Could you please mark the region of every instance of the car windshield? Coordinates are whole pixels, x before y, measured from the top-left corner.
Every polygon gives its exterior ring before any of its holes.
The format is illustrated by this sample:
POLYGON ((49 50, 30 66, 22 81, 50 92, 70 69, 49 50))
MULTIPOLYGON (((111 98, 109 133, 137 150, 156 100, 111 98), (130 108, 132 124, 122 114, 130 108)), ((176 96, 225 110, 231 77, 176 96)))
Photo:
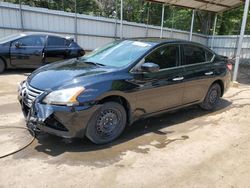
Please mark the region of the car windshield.
POLYGON ((129 65, 146 52, 151 48, 151 44, 137 41, 124 40, 126 41, 115 41, 101 48, 95 50, 91 53, 90 54, 85 56, 80 59, 84 62, 86 62, 107 66, 121 67, 129 65))
POLYGON ((0 38, 0 44, 1 44, 14 40, 19 38, 23 36, 24 36, 26 35, 18 34, 11 34, 13 35, 9 35, 5 37, 0 38))

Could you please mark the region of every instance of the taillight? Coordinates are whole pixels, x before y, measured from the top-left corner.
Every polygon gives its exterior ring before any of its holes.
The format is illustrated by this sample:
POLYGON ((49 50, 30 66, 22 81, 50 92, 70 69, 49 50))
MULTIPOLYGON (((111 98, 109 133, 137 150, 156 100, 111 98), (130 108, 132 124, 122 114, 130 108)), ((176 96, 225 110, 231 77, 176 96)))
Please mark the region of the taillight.
POLYGON ((234 66, 230 63, 226 63, 228 64, 226 65, 229 70, 232 71, 233 67, 234 66))

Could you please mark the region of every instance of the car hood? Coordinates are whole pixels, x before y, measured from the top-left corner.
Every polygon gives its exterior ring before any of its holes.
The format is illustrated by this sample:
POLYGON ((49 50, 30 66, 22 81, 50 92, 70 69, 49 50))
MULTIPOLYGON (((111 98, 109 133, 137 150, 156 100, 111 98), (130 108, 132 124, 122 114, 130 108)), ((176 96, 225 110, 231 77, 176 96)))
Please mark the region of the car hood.
POLYGON ((89 83, 89 81, 94 81, 93 77, 97 77, 101 74, 105 74, 113 72, 115 70, 114 67, 101 66, 89 64, 87 64, 76 59, 72 59, 70 60, 69 60, 44 66, 40 68, 35 71, 29 76, 27 80, 29 85, 30 85, 35 88, 42 90, 49 90, 60 87, 67 87, 67 85, 70 85, 84 82, 89 83))

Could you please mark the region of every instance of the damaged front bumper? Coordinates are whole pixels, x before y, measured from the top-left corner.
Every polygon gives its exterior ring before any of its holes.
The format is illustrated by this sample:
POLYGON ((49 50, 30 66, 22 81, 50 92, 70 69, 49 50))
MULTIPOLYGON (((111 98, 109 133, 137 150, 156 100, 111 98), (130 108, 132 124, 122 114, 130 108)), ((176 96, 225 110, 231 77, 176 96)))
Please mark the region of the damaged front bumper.
POLYGON ((22 107, 23 113, 26 119, 27 126, 32 129, 36 131, 40 131, 49 133, 58 136, 66 138, 83 138, 85 134, 85 130, 90 119, 95 112, 100 106, 98 105, 93 105, 75 106, 69 107, 71 106, 63 106, 51 105, 39 103, 39 96, 33 103, 31 107, 28 106, 22 96, 19 96, 18 99, 22 107))

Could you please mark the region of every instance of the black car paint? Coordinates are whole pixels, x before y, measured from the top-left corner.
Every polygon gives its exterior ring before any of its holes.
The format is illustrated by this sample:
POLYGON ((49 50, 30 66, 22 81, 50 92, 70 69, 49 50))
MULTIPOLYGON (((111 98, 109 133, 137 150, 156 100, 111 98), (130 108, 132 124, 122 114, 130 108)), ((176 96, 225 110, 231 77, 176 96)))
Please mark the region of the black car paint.
POLYGON ((4 62, 7 68, 37 68, 43 65, 57 61, 66 59, 75 58, 84 55, 84 50, 75 42, 70 40, 71 41, 69 46, 58 46, 50 48, 47 44, 48 36, 53 36, 67 40, 69 40, 63 37, 63 36, 46 33, 36 33, 29 32, 25 33, 21 33, 19 37, 4 43, 0 45, 0 57, 4 62), (15 42, 25 37, 29 37, 30 36, 43 36, 46 40, 44 46, 29 46, 25 47, 25 46, 16 47, 15 42))
MULTIPOLYGON (((128 124, 132 124, 136 120, 189 105, 201 103, 204 99, 209 88, 214 82, 218 82, 222 87, 224 93, 229 86, 231 77, 230 73, 226 67, 226 62, 216 54, 213 62, 198 64, 194 70, 191 66, 181 66, 164 70, 154 73, 149 73, 135 72, 133 69, 140 61, 144 56, 160 46, 167 44, 176 44, 181 45, 186 42, 180 41, 158 42, 147 52, 128 67, 118 68, 85 64, 74 59, 59 63, 45 66, 37 70, 28 77, 27 83, 33 87, 46 91, 43 95, 39 96, 33 104, 27 118, 30 125, 49 133, 68 138, 77 137, 83 137, 90 117, 97 111, 104 101, 111 99, 114 100, 121 100, 127 111, 128 117, 128 124), (85 91, 78 98, 79 106, 67 106, 49 105, 43 104, 42 99, 51 91, 59 89, 74 87, 76 86, 85 86, 85 91), (60 128, 53 128, 53 123, 60 123, 67 130, 60 130, 60 128), (213 75, 204 76, 204 70, 208 71, 213 70, 213 75), (185 80, 175 81, 172 80, 179 77, 185 77, 185 80), (53 116, 54 120, 51 125, 46 121, 53 116), (200 92, 199 97, 195 95, 196 91, 200 92)), ((21 96, 19 96, 19 100, 23 104, 21 96)), ((21 107, 27 108, 24 103, 21 107)))

